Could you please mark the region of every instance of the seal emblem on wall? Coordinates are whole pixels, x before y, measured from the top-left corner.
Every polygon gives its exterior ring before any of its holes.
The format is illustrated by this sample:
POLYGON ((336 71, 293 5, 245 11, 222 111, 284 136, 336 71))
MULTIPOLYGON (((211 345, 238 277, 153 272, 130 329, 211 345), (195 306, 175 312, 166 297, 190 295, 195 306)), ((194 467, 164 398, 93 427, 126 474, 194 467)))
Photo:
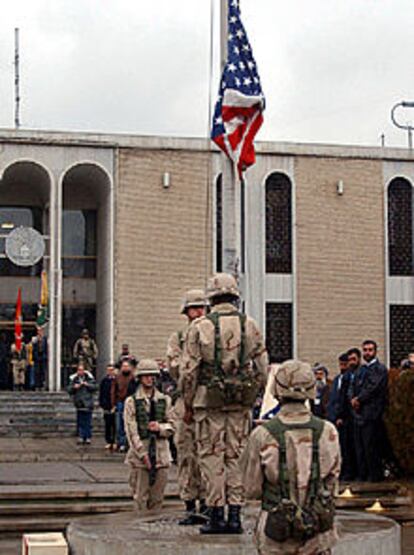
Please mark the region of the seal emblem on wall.
POLYGON ((6 240, 5 249, 6 255, 12 262, 18 266, 31 266, 39 262, 44 255, 45 249, 45 244, 44 239, 40 233, 31 227, 22 227, 22 226, 15 229, 7 236, 6 240))

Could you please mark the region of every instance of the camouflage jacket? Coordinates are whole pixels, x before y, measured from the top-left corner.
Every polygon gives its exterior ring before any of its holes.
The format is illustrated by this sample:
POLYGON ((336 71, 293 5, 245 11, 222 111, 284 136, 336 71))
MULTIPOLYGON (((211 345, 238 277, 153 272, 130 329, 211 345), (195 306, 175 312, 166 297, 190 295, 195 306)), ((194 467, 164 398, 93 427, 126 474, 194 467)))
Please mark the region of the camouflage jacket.
POLYGON ((188 330, 188 326, 183 331, 175 332, 169 337, 167 345, 166 358, 167 364, 167 368, 170 375, 177 383, 180 376, 180 366, 182 361, 183 349, 185 343, 188 330))
MULTIPOLYGON (((215 326, 207 316, 203 316, 192 323, 188 330, 183 352, 181 387, 186 404, 201 409, 206 407, 206 386, 199 384, 198 375, 203 363, 213 365, 215 360, 215 326)), ((260 385, 264 385, 266 381, 266 373, 268 358, 262 335, 255 321, 247 316, 245 326, 245 366, 252 369, 260 385)), ((231 316, 221 317, 219 321, 221 342, 221 362, 224 373, 229 372, 239 367, 240 363, 241 331, 239 318, 236 314, 231 316)), ((227 302, 213 307, 212 313, 227 314, 236 312, 235 307, 227 302)))
MULTIPOLYGON (((240 460, 246 497, 252 499, 261 499, 264 478, 274 485, 278 484, 279 464, 279 447, 276 440, 265 427, 259 426, 252 433, 240 460)), ((286 433, 287 461, 290 483, 291 497, 302 505, 305 499, 310 475, 312 452, 312 438, 310 430, 293 430, 286 433)), ((262 553, 268 552, 276 555, 301 553, 309 554, 325 550, 332 546, 336 539, 336 531, 332 530, 311 539, 303 546, 299 545, 294 539, 281 543, 270 540, 264 533, 264 528, 268 512, 262 510, 260 514, 256 534, 256 542, 262 553)), ((336 487, 341 465, 340 449, 337 430, 331 422, 325 421, 323 431, 319 441, 320 473, 327 486, 333 492, 336 487)), ((278 416, 285 423, 303 423, 308 421, 310 417, 310 410, 301 404, 291 403, 282 406, 278 416)))
POLYGON ((80 361, 84 362, 88 366, 92 366, 94 362, 98 356, 98 349, 95 341, 91 338, 85 339, 81 337, 76 342, 74 346, 73 355, 76 362, 80 361))

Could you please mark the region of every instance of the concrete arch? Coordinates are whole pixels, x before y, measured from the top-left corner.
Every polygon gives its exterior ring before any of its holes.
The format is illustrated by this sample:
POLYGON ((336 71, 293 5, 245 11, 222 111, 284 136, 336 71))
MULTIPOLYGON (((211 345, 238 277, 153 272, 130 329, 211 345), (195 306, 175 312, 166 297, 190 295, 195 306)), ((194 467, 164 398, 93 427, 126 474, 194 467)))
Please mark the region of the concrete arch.
POLYGON ((62 190, 62 197, 63 205, 65 202, 65 188, 70 187, 73 193, 73 188, 82 187, 82 195, 87 202, 93 204, 96 199, 96 186, 99 186, 99 193, 100 197, 109 194, 113 186, 112 178, 105 167, 99 163, 94 161, 84 160, 75 163, 65 169, 60 178, 60 187, 62 190))
POLYGON ((18 159, 10 163, 1 169, 0 178, 0 197, 2 203, 7 204, 18 202, 19 205, 45 205, 50 203, 50 198, 52 193, 53 177, 49 169, 45 166, 37 161, 29 159, 18 159))
MULTIPOLYGON (((114 234, 113 197, 113 179, 107 169, 101 164, 92 160, 79 160, 64 169, 61 174, 58 187, 60 220, 59 229, 58 255, 61 278, 60 289, 63 308, 69 303, 73 291, 77 292, 79 303, 94 304, 96 308, 96 337, 100 353, 98 360, 98 374, 105 364, 113 358, 114 318, 114 253, 113 238, 114 234), (96 278, 90 278, 81 279, 64 275, 62 271, 63 249, 63 215, 65 210, 91 210, 96 212, 97 255, 96 262, 96 278)), ((59 333, 62 334, 63 325, 61 309, 59 319, 59 333)))

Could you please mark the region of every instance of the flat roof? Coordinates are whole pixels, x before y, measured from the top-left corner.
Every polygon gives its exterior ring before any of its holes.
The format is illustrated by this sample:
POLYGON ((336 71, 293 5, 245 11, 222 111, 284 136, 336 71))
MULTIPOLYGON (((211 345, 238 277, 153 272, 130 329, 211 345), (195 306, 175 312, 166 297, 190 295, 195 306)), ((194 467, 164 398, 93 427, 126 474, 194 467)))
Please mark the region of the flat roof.
MULTIPOLYGON (((132 148, 165 150, 218 151, 217 147, 209 139, 160 136, 145 136, 117 133, 74 132, 60 131, 0 129, 0 143, 64 146, 85 146, 101 148, 132 148)), ((323 157, 354 158, 392 160, 410 161, 414 160, 414 152, 404 148, 312 143, 280 142, 276 141, 257 141, 255 145, 257 154, 270 154, 284 156, 300 156, 323 157)))

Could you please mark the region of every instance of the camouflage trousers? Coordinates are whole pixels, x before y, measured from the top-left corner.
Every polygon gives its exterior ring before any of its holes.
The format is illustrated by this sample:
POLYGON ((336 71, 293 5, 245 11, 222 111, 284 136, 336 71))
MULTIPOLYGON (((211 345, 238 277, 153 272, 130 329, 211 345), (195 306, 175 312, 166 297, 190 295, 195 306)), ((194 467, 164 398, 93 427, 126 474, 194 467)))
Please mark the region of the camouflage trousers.
POLYGON ((132 467, 130 470, 129 484, 132 492, 135 505, 138 510, 154 510, 161 509, 164 497, 164 494, 168 479, 168 468, 159 468, 157 471, 155 484, 150 487, 149 480, 149 471, 143 467, 142 468, 132 467))
POLYGON ((239 467, 239 458, 246 444, 250 431, 251 422, 250 411, 246 409, 231 411, 224 411, 208 409, 195 409, 195 416, 197 449, 201 473, 205 481, 206 493, 206 502, 209 507, 220 507, 227 504, 236 505, 244 505, 244 494, 241 471, 239 467))
POLYGON ((201 476, 197 453, 197 448, 195 434, 195 423, 187 424, 181 418, 177 423, 177 429, 175 439, 178 455, 178 480, 180 491, 180 496, 183 501, 188 501, 198 499, 205 499, 205 488, 201 476))

